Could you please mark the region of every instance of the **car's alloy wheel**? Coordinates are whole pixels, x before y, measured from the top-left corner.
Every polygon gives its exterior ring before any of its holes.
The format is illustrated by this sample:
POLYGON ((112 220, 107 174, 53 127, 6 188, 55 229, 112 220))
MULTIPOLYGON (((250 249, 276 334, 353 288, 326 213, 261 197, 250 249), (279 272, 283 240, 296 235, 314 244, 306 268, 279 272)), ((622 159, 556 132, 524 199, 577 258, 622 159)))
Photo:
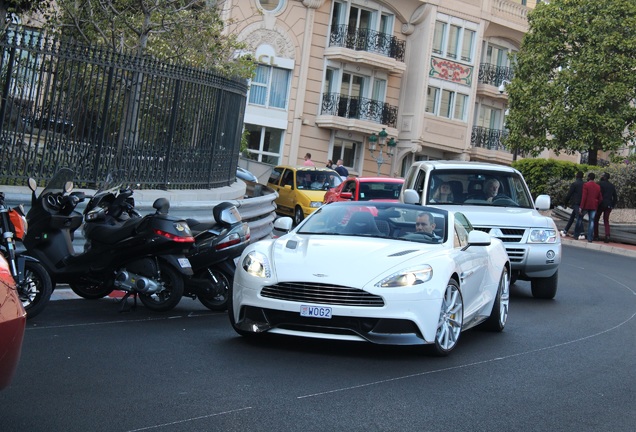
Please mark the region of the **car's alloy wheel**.
POLYGON ((501 276, 496 297, 490 317, 483 323, 483 327, 488 330, 501 332, 504 328, 508 317, 510 294, 510 279, 508 269, 504 268, 501 276))
POLYGON ((441 355, 447 355, 454 349, 459 339, 463 325, 463 299, 457 281, 451 279, 448 283, 443 297, 434 345, 436 354, 441 355))

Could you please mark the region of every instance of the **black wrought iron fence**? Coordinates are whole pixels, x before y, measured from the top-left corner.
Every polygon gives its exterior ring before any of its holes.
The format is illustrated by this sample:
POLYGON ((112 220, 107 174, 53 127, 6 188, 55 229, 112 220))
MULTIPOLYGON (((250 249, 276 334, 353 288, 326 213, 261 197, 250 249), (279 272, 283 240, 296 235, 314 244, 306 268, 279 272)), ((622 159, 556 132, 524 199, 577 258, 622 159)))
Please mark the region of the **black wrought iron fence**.
POLYGON ((96 46, 84 46, 65 40, 56 40, 30 29, 12 29, 1 37, 0 80, 0 184, 24 185, 28 177, 46 180, 62 166, 75 169, 78 185, 95 185, 114 169, 126 171, 128 181, 142 188, 162 188, 181 189, 222 187, 234 181, 239 152, 247 88, 245 80, 227 78, 211 72, 113 52, 96 46))

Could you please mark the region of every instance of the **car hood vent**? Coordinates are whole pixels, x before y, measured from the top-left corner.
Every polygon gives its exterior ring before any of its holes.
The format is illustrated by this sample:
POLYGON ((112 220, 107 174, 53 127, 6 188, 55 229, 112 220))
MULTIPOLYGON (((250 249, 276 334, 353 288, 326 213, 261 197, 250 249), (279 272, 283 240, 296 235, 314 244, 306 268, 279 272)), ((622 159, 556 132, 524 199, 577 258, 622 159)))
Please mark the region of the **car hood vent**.
POLYGON ((388 255, 390 257, 402 256, 415 252, 417 252, 417 250, 406 250, 399 252, 388 255))

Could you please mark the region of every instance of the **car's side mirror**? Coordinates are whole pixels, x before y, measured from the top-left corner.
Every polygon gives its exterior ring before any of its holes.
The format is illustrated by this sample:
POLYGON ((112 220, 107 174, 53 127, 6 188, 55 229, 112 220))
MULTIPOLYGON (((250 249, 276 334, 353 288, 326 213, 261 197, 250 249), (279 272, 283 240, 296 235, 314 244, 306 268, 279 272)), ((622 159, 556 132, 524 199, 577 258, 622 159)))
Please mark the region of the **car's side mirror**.
POLYGON ((343 199, 347 199, 351 200, 353 196, 354 195, 350 192, 342 192, 340 195, 341 198, 343 199))
POLYGON ((536 209, 541 210, 550 210, 551 200, 549 195, 539 195, 536 200, 535 205, 536 209))
POLYGON ((468 233, 468 245, 462 250, 466 250, 468 247, 475 246, 488 246, 492 243, 492 239, 490 234, 478 230, 474 230, 468 233))
POLYGON ((420 197, 416 190, 410 189, 405 189, 403 195, 403 197, 404 203, 409 204, 419 204, 420 202, 420 197))
POLYGON ((282 232, 285 234, 292 230, 293 224, 293 219, 290 217, 279 217, 281 218, 277 218, 274 222, 274 230, 282 232))

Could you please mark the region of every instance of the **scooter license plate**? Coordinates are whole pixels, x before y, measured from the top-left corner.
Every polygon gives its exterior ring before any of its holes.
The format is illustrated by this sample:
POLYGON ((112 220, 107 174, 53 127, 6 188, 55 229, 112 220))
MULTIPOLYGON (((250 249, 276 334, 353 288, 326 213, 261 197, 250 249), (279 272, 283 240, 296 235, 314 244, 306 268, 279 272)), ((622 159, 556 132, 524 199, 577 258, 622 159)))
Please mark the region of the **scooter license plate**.
POLYGON ((184 258, 178 258, 178 262, 181 268, 191 268, 191 266, 190 262, 188 258, 182 257, 184 258))
POLYGON ((305 305, 301 305, 300 310, 300 315, 304 317, 320 318, 327 319, 332 319, 332 307, 322 307, 305 305))

